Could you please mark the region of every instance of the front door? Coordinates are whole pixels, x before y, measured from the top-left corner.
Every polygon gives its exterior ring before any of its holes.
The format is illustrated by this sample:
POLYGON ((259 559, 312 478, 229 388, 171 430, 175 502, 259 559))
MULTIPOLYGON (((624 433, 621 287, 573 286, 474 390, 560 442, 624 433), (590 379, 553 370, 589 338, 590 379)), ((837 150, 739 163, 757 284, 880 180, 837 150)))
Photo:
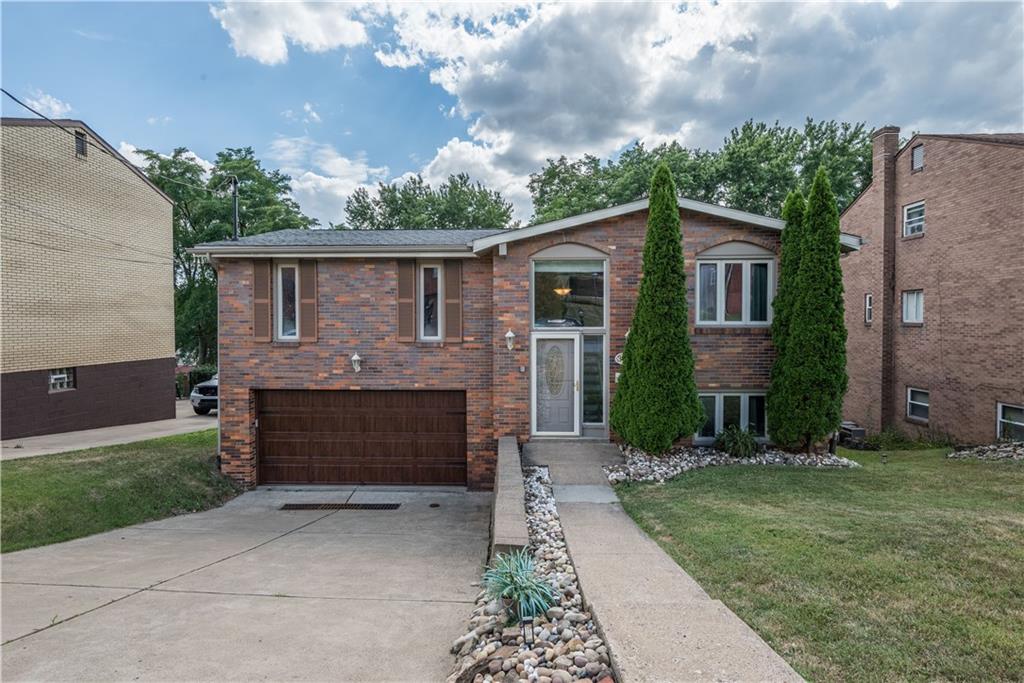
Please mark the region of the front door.
POLYGON ((580 435, 579 405, 580 386, 579 375, 579 335, 575 333, 549 333, 533 338, 533 417, 534 433, 540 435, 580 435))

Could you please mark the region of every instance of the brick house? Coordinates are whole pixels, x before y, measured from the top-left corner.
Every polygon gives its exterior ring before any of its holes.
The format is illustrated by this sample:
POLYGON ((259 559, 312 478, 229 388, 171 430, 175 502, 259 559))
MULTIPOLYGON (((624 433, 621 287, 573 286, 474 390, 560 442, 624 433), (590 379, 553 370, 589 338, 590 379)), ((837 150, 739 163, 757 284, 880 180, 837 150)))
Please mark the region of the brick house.
MULTIPOLYGON (((520 441, 545 438, 609 439, 608 408, 617 382, 617 358, 632 320, 646 232, 647 200, 510 231, 283 231, 197 246, 194 252, 209 257, 218 270, 221 454, 223 471, 245 483, 379 483, 462 484, 485 489, 493 484, 497 437, 514 434, 520 441)), ((769 329, 782 221, 682 198, 680 202, 698 383, 710 420, 693 438, 707 441, 727 423, 743 423, 765 440, 764 396, 773 355, 769 329)), ((856 249, 860 240, 845 234, 844 249, 856 249)))
POLYGON ((3 118, 0 140, 2 187, 0 194, 0 248, 2 265, 0 385, 0 436, 5 439, 175 417, 173 382, 175 369, 172 246, 172 201, 81 120, 57 120, 66 131, 42 119, 3 118))
POLYGON ((891 427, 912 435, 943 434, 963 443, 988 443, 1000 436, 1024 439, 1024 248, 1024 134, 916 135, 900 148, 898 128, 886 127, 874 132, 872 182, 841 216, 841 227, 863 237, 862 249, 843 258, 849 387, 844 403, 844 418, 858 423, 872 433, 891 427))

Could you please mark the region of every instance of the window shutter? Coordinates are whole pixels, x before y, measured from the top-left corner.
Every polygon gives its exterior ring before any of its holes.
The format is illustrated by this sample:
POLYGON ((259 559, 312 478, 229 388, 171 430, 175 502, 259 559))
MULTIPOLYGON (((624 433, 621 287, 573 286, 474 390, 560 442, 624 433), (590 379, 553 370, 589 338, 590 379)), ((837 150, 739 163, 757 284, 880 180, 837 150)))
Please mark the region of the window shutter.
POLYGON ((252 304, 253 334, 254 340, 269 342, 272 338, 271 293, 272 289, 272 264, 270 260, 253 260, 253 281, 252 304))
POLYGON ((415 308, 416 290, 416 263, 411 260, 398 260, 398 340, 408 342, 414 341, 416 334, 416 312, 415 308))
POLYGON ((299 264, 299 320, 300 326, 299 335, 300 341, 315 342, 317 338, 318 321, 317 288, 317 262, 313 260, 301 260, 299 264))
POLYGON ((446 341, 462 342, 462 262, 458 260, 447 260, 444 262, 445 328, 444 337, 446 341))

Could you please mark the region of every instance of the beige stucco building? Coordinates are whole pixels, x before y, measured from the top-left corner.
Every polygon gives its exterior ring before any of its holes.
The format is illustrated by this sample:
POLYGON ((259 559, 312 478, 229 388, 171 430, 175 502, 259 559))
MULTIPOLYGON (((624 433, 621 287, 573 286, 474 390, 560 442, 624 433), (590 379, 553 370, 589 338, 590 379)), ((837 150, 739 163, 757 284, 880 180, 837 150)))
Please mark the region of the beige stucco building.
POLYGON ((172 201, 81 120, 3 119, 0 135, 0 253, 3 289, 0 293, 0 395, 2 406, 2 439, 32 435, 174 417, 174 330, 172 201))

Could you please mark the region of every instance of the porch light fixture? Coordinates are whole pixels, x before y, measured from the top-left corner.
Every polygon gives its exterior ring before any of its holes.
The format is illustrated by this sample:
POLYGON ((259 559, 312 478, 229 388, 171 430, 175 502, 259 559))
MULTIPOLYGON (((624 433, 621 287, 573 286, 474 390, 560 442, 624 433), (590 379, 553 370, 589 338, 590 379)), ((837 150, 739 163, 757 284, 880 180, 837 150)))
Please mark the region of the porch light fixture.
POLYGON ((516 335, 514 333, 510 328, 505 335, 506 344, 509 351, 512 351, 514 347, 514 340, 516 335))
POLYGON ((354 353, 350 359, 354 372, 359 373, 361 370, 361 363, 362 359, 358 353, 354 353))
POLYGON ((529 649, 534 645, 534 621, 533 616, 522 618, 521 624, 524 643, 529 649))

